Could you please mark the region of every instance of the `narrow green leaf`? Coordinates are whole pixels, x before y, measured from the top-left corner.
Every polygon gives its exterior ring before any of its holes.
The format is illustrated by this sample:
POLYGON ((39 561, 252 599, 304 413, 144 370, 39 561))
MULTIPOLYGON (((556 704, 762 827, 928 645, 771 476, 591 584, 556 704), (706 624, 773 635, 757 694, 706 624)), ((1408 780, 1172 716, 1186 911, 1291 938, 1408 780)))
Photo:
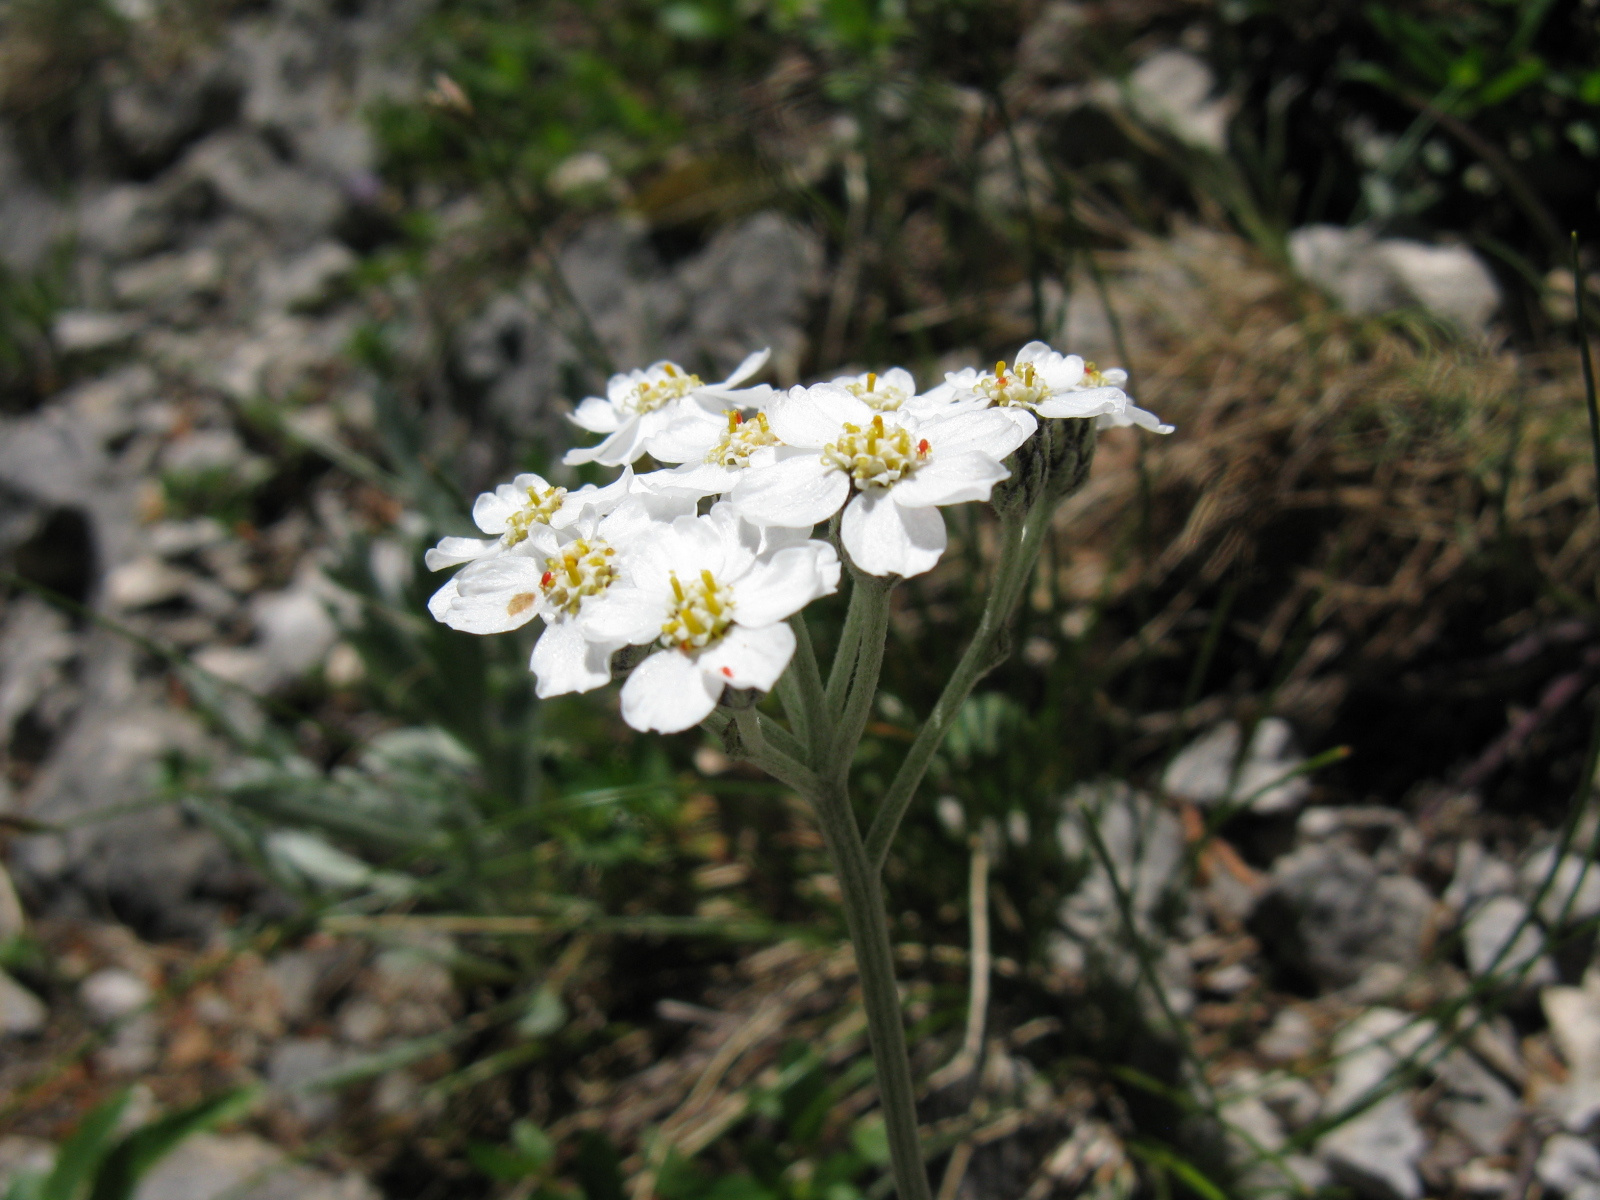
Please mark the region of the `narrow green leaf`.
POLYGON ((131 1090, 126 1089, 87 1113, 74 1132, 60 1148, 55 1166, 40 1188, 38 1200, 77 1200, 79 1193, 96 1172, 110 1149, 117 1125, 130 1099, 131 1090))
POLYGON ((243 1087, 226 1092, 158 1119, 136 1130, 123 1139, 105 1158, 95 1177, 89 1200, 129 1200, 139 1182, 149 1170, 191 1136, 244 1115, 255 1104, 259 1094, 258 1089, 243 1087))

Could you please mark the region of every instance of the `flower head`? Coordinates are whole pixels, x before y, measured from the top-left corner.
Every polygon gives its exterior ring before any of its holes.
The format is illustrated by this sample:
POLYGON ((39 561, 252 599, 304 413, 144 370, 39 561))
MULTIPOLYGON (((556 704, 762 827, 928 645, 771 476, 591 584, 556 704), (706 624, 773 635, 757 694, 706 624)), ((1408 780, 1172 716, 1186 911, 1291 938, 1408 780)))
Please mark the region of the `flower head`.
POLYGON ((697 498, 728 492, 750 467, 772 461, 780 443, 765 414, 759 412, 748 418, 735 408, 723 412, 723 426, 702 425, 699 429, 700 442, 679 466, 637 476, 641 490, 697 498))
POLYGON ((629 579, 630 549, 652 529, 692 509, 692 503, 674 498, 634 495, 603 518, 592 508, 567 528, 534 525, 513 550, 469 565, 436 592, 428 604, 432 616, 455 629, 482 634, 508 632, 540 616, 546 625, 533 650, 530 666, 537 678, 536 692, 541 698, 599 687, 610 680, 609 656, 624 643, 588 637, 582 620, 589 606, 629 579))
POLYGON ((781 539, 769 547, 759 530, 741 520, 728 504, 717 504, 706 517, 682 516, 635 545, 629 585, 614 587, 584 615, 583 626, 588 636, 606 644, 654 645, 659 648, 633 671, 622 691, 622 714, 635 729, 673 732, 691 727, 709 715, 727 687, 770 690, 789 662, 796 640, 784 620, 811 600, 836 590, 841 566, 831 547, 821 541, 781 539))
POLYGON ((433 571, 509 552, 524 542, 533 530, 546 526, 562 530, 577 521, 589 509, 603 516, 617 507, 634 487, 631 468, 626 468, 618 479, 602 488, 589 484, 572 491, 548 483, 543 477, 530 473, 518 475, 512 482, 500 485, 492 492, 481 493, 473 507, 473 521, 485 534, 498 535, 488 540, 447 536, 425 554, 426 566, 433 571))
POLYGON ((1001 410, 1018 419, 1025 413, 1049 419, 1096 418, 1101 425, 1139 424, 1156 432, 1172 432, 1151 414, 1135 408, 1121 386, 1126 383, 1126 372, 1115 369, 1102 372, 1076 355, 1065 355, 1036 340, 1022 347, 1009 367, 1002 359, 989 371, 980 372, 974 368, 948 374, 944 388, 954 403, 1001 410))
POLYGON ((807 529, 845 507, 840 534, 854 564, 872 574, 910 576, 930 570, 943 552, 947 533, 936 507, 988 497, 994 484, 1009 474, 1001 461, 1033 432, 1035 418, 1024 412, 1020 419, 967 406, 929 417, 911 411, 878 412, 843 387, 825 384, 794 389, 768 406, 769 423, 784 444, 768 464, 749 469, 728 495, 742 515, 759 524, 807 529))
POLYGON ((585 398, 570 419, 584 429, 607 436, 597 446, 569 451, 564 460, 568 465, 592 462, 613 466, 630 463, 647 453, 665 462, 684 462, 701 438, 705 426, 719 424, 723 410, 732 407, 741 409, 760 406, 772 390, 765 385, 741 390, 738 386, 762 368, 771 353, 766 349, 748 356, 724 381, 709 384, 674 363, 662 360, 646 368, 612 376, 605 397, 585 398))

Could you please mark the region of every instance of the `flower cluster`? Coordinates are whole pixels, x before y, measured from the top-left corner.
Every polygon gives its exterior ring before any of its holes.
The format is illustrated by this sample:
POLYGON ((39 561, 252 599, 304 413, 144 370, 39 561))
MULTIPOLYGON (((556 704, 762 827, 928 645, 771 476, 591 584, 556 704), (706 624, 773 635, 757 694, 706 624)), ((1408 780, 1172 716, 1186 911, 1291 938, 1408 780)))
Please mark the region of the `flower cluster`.
POLYGON ((956 372, 924 394, 900 367, 777 392, 765 385, 741 386, 765 366, 767 351, 752 354, 724 381, 709 384, 670 361, 614 376, 604 396, 584 399, 571 420, 603 438, 596 446, 570 451, 564 461, 622 467, 615 482, 569 490, 527 473, 478 498, 472 517, 487 539, 448 537, 427 553, 429 569, 463 568, 430 599, 432 615, 454 628, 481 634, 512 630, 540 617, 544 624, 530 661, 540 697, 591 690, 610 682, 612 656, 624 647, 652 647, 622 687, 622 715, 635 729, 674 732, 706 719, 729 687, 771 690, 796 648, 787 618, 838 587, 841 566, 835 543, 810 537, 815 527, 838 516, 837 539, 858 571, 905 578, 931 570, 947 545, 941 507, 985 499, 1011 473, 1005 461, 1047 420, 1092 418, 1102 427, 1135 424, 1163 434, 1171 429, 1129 401, 1124 371, 1106 371, 1032 341, 1008 364, 956 372), (637 474, 631 465, 647 455, 663 467, 637 474))

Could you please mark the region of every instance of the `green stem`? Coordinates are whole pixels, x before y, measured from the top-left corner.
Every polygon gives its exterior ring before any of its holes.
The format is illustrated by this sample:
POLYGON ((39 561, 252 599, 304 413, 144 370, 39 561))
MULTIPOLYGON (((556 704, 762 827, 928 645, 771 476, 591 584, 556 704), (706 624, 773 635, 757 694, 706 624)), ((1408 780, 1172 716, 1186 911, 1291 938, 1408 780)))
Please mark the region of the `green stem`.
POLYGON ((881 871, 892 840, 939 744, 977 682, 998 663, 997 650, 1037 559, 1048 526, 1052 505, 1040 502, 1002 524, 1002 546, 993 584, 978 628, 896 774, 868 832, 864 846, 875 869, 881 871))
POLYGON ((826 728, 822 716, 827 710, 821 674, 808 626, 801 612, 790 617, 788 622, 796 637, 796 654, 790 669, 784 677, 793 676, 792 682, 798 714, 791 715, 791 723, 797 735, 810 749, 813 758, 826 728))
POLYGON ((833 782, 811 796, 833 862, 842 895, 848 928, 856 953, 858 972, 898 1200, 933 1200, 922 1156, 913 1085, 895 977, 887 916, 878 872, 869 859, 844 786, 833 782))
MULTIPOLYGON (((842 783, 848 779, 848 773, 867 721, 876 692, 886 642, 890 585, 887 579, 856 573, 850 615, 855 618, 858 652, 850 684, 838 707, 829 706, 838 716, 827 759, 815 764, 820 773, 832 771, 842 783)), ((833 668, 837 674, 839 665, 836 661, 833 668)))
POLYGON ((854 674, 862 640, 862 630, 865 613, 864 609, 870 598, 870 588, 864 587, 862 581, 871 578, 852 571, 852 590, 844 624, 830 669, 826 687, 827 713, 832 714, 840 713, 845 702, 846 693, 854 674))

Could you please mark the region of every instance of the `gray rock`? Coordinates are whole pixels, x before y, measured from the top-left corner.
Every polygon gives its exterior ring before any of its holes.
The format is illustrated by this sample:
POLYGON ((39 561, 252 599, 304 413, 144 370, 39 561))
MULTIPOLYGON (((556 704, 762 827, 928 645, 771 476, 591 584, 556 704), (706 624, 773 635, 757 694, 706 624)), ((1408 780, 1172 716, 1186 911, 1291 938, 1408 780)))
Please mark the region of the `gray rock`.
POLYGON ((147 184, 119 183, 81 198, 77 209, 77 227, 80 245, 86 250, 116 260, 137 258, 166 248, 176 236, 177 225, 170 201, 170 190, 147 184))
MULTIPOLYGON (((1056 833, 1066 861, 1084 871, 1081 882, 1060 908, 1061 935, 1050 950, 1057 967, 1074 972, 1097 970, 1124 986, 1133 987, 1141 971, 1129 934, 1158 946, 1157 973, 1167 993, 1167 1004, 1180 1015, 1193 1006, 1192 966, 1181 946, 1167 939, 1172 931, 1164 926, 1183 906, 1185 839, 1178 817, 1120 783, 1082 786, 1068 800, 1056 833), (1134 930, 1128 930, 1118 898, 1119 890, 1126 896, 1134 930), (1104 847, 1104 859, 1095 849, 1096 839, 1104 847)), ((1140 990, 1146 1003, 1156 1002, 1140 990)))
POLYGON ((1421 961, 1422 943, 1435 903, 1425 887, 1410 876, 1382 874, 1370 858, 1338 842, 1304 846, 1274 863, 1271 885, 1250 917, 1250 927, 1279 962, 1325 986, 1339 987, 1356 982, 1369 967, 1382 962, 1410 968, 1421 961))
POLYGON ((1585 974, 1582 987, 1548 987, 1540 993, 1541 1004, 1550 1027, 1550 1032, 1568 1067, 1568 1079, 1548 1098, 1565 1128, 1576 1132, 1588 1132, 1600 1115, 1600 971, 1592 968, 1585 974))
POLYGON ((1256 1051, 1271 1061, 1283 1063, 1291 1062, 1304 1058, 1314 1050, 1316 1045, 1315 1029, 1309 1018, 1298 1009, 1284 1008, 1275 1016, 1272 1023, 1256 1044, 1256 1051))
POLYGON ((677 275, 685 294, 695 352, 725 371, 736 365, 752 347, 770 346, 773 352, 772 369, 780 380, 794 380, 805 343, 804 328, 810 301, 820 289, 824 252, 819 236, 783 215, 761 212, 717 234, 702 253, 680 265, 677 275))
MULTIPOLYGON (((14 724, 37 703, 47 690, 60 681, 62 667, 76 653, 77 641, 64 614, 35 597, 25 594, 7 602, 0 631, 0 739, 8 740, 14 724)), ((4 922, 0 920, 0 939, 4 938, 4 922)))
POLYGON ((27 176, 9 138, 8 131, 0 129, 0 263, 14 272, 29 274, 43 267, 50 252, 70 231, 70 215, 45 190, 27 176))
POLYGON ((1377 238, 1370 230, 1315 224, 1291 232, 1289 242, 1291 259, 1302 276, 1327 291, 1354 315, 1373 315, 1416 305, 1465 333, 1482 333, 1500 302, 1500 291, 1492 275, 1473 251, 1461 246, 1431 246, 1410 240, 1377 238))
POLYGON ((126 343, 136 336, 145 324, 139 315, 128 313, 112 313, 81 310, 66 310, 57 314, 51 326, 51 339, 56 348, 64 354, 93 353, 115 348, 126 343))
POLYGON ((1511 894, 1515 891, 1517 882, 1516 874, 1511 865, 1484 850, 1481 844, 1473 839, 1461 843, 1457 849, 1454 875, 1442 898, 1447 905, 1458 913, 1463 913, 1494 896, 1511 894))
POLYGON ((343 212, 345 200, 335 185, 282 162, 262 138, 236 129, 211 135, 190 150, 180 168, 187 176, 208 182, 225 202, 236 210, 268 224, 286 237, 308 242, 328 230, 343 212))
POLYGON ((277 1043, 271 1051, 266 1070, 268 1082, 281 1103, 299 1119, 312 1126, 325 1124, 337 1114, 339 1102, 336 1093, 317 1088, 316 1084, 347 1061, 349 1055, 328 1038, 290 1038, 277 1043))
POLYGON ((1561 1133, 1549 1138, 1545 1143, 1535 1164, 1535 1175, 1544 1186, 1572 1200, 1600 1200, 1600 1152, 1589 1142, 1569 1134, 1561 1133))
POLYGON ((0 1037, 31 1036, 42 1032, 48 1020, 48 1008, 40 999, 4 972, 0 970, 0 1037))
POLYGON ((106 105, 107 127, 126 154, 145 169, 168 162, 187 142, 227 117, 235 99, 222 54, 212 53, 165 72, 144 74, 112 87, 106 105))
POLYGON ((146 981, 133 972, 113 967, 96 971, 83 980, 79 989, 80 998, 92 1019, 101 1024, 110 1024, 128 1017, 147 1005, 154 994, 146 981))
POLYGON ((160 688, 135 676, 136 654, 122 639, 97 631, 86 638, 81 671, 86 701, 59 735, 58 748, 21 796, 23 811, 38 820, 63 825, 63 832, 32 834, 15 842, 13 867, 51 915, 113 908, 160 931, 193 935, 210 926, 220 902, 244 903, 261 888, 258 880, 228 855, 210 832, 192 823, 174 806, 115 812, 149 795, 165 756, 176 751, 194 756, 213 752, 197 718, 164 705, 160 688))
POLYGON ((97 1071, 109 1075, 134 1076, 145 1074, 155 1066, 159 1058, 160 1027, 154 1015, 148 1012, 140 1012, 132 1015, 115 1026, 109 1041, 95 1051, 94 1060, 97 1071))
POLYGON ((217 292, 224 283, 226 267, 220 253, 208 247, 199 247, 186 251, 154 256, 118 269, 111 277, 112 292, 121 304, 142 309, 166 305, 197 295, 217 292))
POLYGON ((1555 847, 1546 847, 1529 854, 1519 868, 1517 875, 1518 893, 1531 904, 1549 877, 1550 883, 1538 905, 1539 916, 1548 928, 1559 928, 1589 920, 1600 915, 1600 865, 1576 854, 1565 854, 1557 864, 1555 847))
POLYGON ((1419 1061, 1439 1032, 1430 1024, 1393 1009, 1373 1008, 1352 1021, 1334 1039, 1335 1076, 1322 1108, 1325 1117, 1367 1106, 1320 1139, 1316 1150, 1336 1179, 1372 1200, 1420 1200, 1424 1186, 1416 1167, 1427 1145, 1413 1114, 1411 1093, 1404 1091, 1381 1092, 1406 1061, 1419 1061))
POLYGON ((6 1194, 19 1177, 46 1174, 53 1168, 56 1153, 54 1145, 42 1139, 31 1137, 11 1135, 0 1138, 0 1195, 6 1194))
POLYGON ((1130 108, 1147 122, 1170 133, 1181 141, 1217 153, 1224 152, 1227 144, 1227 123, 1232 114, 1232 105, 1224 98, 1215 98, 1216 79, 1209 66, 1197 57, 1181 50, 1164 49, 1148 57, 1131 73, 1126 84, 1126 99, 1130 108))
POLYGON ((24 935, 27 929, 26 917, 9 874, 0 862, 0 944, 4 944, 14 938, 24 935))
POLYGON ((352 1200, 382 1200, 376 1189, 355 1173, 336 1176, 292 1162, 284 1152, 261 1138, 247 1134, 231 1135, 199 1134, 184 1141, 140 1182, 133 1200, 352 1200))
POLYGON ((288 259, 267 262, 263 267, 259 283, 262 302, 266 307, 290 311, 315 308, 327 302, 357 265, 357 257, 340 242, 325 240, 288 259))
POLYGON ((1162 787, 1167 794, 1207 808, 1232 800, 1241 804, 1248 800, 1250 809, 1260 815, 1296 810, 1309 794, 1310 784, 1303 776, 1283 778, 1305 761, 1294 749, 1292 728, 1282 718, 1268 717, 1257 724, 1242 763, 1238 761, 1242 732, 1238 722, 1226 721, 1194 740, 1174 757, 1163 776, 1162 787))
POLYGON ((1435 1115, 1447 1126, 1459 1134, 1481 1155, 1496 1155, 1506 1149, 1522 1117, 1520 1100, 1503 1081, 1466 1050, 1459 1047, 1448 1052, 1432 1069, 1442 1093, 1434 1106, 1435 1115))
POLYGON ((1546 940, 1544 933, 1525 904, 1513 896, 1493 896, 1469 912, 1462 927, 1463 946, 1469 972, 1476 978, 1491 974, 1507 979, 1517 976, 1519 985, 1527 989, 1556 982, 1558 976, 1553 963, 1545 953, 1546 940))

